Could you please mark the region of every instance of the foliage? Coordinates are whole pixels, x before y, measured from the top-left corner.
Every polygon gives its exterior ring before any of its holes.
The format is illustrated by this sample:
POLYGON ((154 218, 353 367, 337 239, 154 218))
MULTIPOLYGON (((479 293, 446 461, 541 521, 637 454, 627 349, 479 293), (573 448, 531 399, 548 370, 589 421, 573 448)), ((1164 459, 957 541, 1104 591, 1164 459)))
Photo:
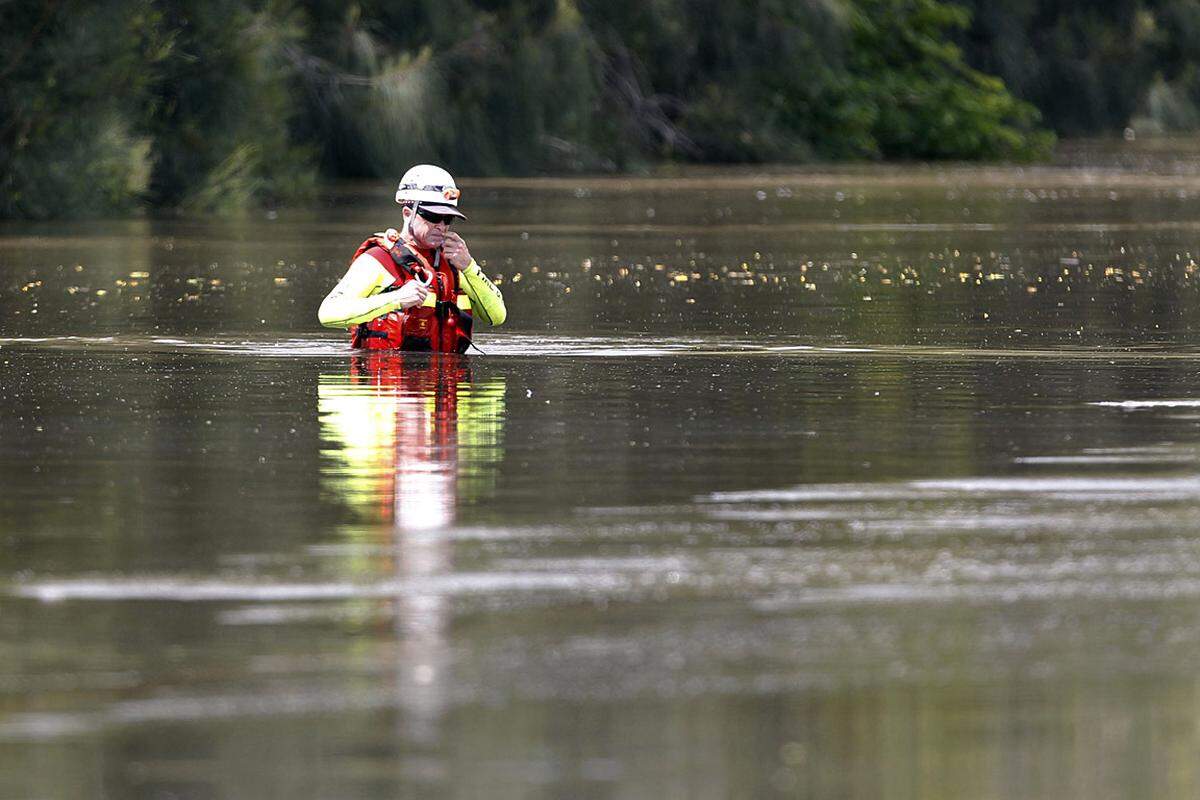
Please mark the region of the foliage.
POLYGON ((149 2, 66 2, 50 0, 43 4, 11 2, 0 5, 0 217, 18 216, 40 218, 83 212, 116 213, 129 211, 148 182, 148 148, 136 125, 136 98, 144 85, 140 54, 143 40, 154 26, 155 16, 149 2))
POLYGON ((870 108, 870 132, 879 154, 888 157, 945 158, 975 158, 981 156, 1023 159, 1046 156, 1054 139, 1036 129, 1041 116, 1032 105, 1015 99, 1000 80, 967 67, 958 46, 946 39, 947 33, 968 27, 969 15, 959 7, 930 0, 859 0, 852 18, 852 98, 870 108))
POLYGON ((291 9, 285 4, 272 4, 253 12, 243 0, 177 0, 158 4, 166 9, 160 20, 160 40, 165 42, 163 56, 158 60, 141 124, 152 142, 152 177, 146 198, 154 205, 199 210, 239 210, 255 203, 270 202, 303 194, 313 183, 307 150, 293 143, 288 127, 292 114, 291 72, 283 53, 301 35, 291 9))
POLYGON ((307 131, 323 144, 323 160, 332 173, 344 175, 394 175, 416 161, 440 160, 468 172, 530 171, 547 168, 594 169, 605 165, 594 149, 596 84, 593 66, 593 43, 572 0, 550 3, 469 3, 462 0, 435 3, 426 1, 402 6, 385 2, 366 2, 345 8, 341 3, 309 2, 310 34, 305 44, 311 56, 300 71, 307 98, 307 131))
POLYGON ((157 2, 153 0, 49 1, 43 5, 11 1, 0 8, 0 135, 0 216, 49 217, 84 213, 101 215, 127 212, 140 205, 226 211, 301 193, 312 185, 313 173, 305 150, 292 142, 288 129, 291 75, 278 50, 296 35, 286 30, 287 16, 272 6, 252 14, 239 0, 157 2))
POLYGON ((1068 137, 1122 129, 1145 100, 1157 73, 1163 65, 1178 71, 1186 60, 1195 58, 1196 41, 1185 41, 1186 30, 1171 30, 1171 16, 1196 7, 1195 0, 1113 0, 1101 4, 1082 0, 1017 0, 1002 4, 966 0, 975 20, 966 48, 972 65, 1003 80, 1016 95, 1038 106, 1050 128, 1068 137))
POLYGON ((310 75, 310 103, 321 131, 344 128, 327 140, 326 159, 336 172, 363 175, 390 174, 423 157, 477 172, 629 168, 664 159, 716 162, 787 161, 848 157, 1023 158, 1045 154, 1050 138, 1036 130, 1036 111, 1012 98, 1000 83, 966 67, 957 49, 938 39, 967 20, 964 12, 935 0, 917 2, 865 0, 798 3, 793 0, 565 0, 518 3, 421 4, 404 16, 389 16, 389 5, 362 3, 347 16, 337 5, 310 6, 324 69, 310 75))
POLYGON ((320 172, 329 177, 394 177, 413 161, 436 161, 464 174, 632 170, 665 161, 751 162, 857 158, 1029 159, 1044 156, 1054 139, 1040 124, 1066 135, 1118 130, 1140 113, 1162 128, 1191 129, 1200 124, 1200 0, 1016 0, 1000 5, 968 0, 745 0, 220 0, 0 0, 0 217, 127 213, 138 208, 233 211, 305 196, 320 172))
POLYGON ((650 4, 597 1, 587 9, 593 29, 597 31, 608 84, 609 113, 623 120, 624 128, 644 131, 633 138, 657 156, 708 161, 809 161, 816 153, 838 156, 858 154, 840 145, 859 136, 854 115, 839 101, 838 92, 844 82, 844 11, 838 3, 799 3, 788 0, 750 0, 737 4, 721 0, 696 0, 690 3, 661 0, 650 4))

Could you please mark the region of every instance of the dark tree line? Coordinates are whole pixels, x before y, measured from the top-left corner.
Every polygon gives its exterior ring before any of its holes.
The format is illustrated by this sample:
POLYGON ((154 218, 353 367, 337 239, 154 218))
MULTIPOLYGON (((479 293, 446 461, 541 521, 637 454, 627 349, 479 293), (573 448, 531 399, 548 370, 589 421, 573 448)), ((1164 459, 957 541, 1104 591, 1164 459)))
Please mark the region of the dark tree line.
POLYGON ((1166 130, 1192 130, 1200 124, 1200 3, 1195 0, 1113 0, 1099 4, 1077 0, 1015 0, 1001 4, 970 0, 965 4, 974 19, 962 43, 969 62, 980 70, 1000 77, 1013 93, 1039 107, 1045 123, 1061 136, 1080 136, 1121 130, 1136 118, 1141 126, 1166 130))
POLYGON ((439 161, 464 174, 631 170, 666 161, 737 163, 851 159, 1036 159, 1047 154, 1055 136, 1119 131, 1134 118, 1167 130, 1200 126, 1200 0, 1093 3, 1076 0, 1018 0, 1000 5, 971 0, 963 6, 930 0, 359 0, 0 0, 0 217, 124 213, 137 208, 228 210, 303 197, 319 178, 393 176, 414 160, 439 161))

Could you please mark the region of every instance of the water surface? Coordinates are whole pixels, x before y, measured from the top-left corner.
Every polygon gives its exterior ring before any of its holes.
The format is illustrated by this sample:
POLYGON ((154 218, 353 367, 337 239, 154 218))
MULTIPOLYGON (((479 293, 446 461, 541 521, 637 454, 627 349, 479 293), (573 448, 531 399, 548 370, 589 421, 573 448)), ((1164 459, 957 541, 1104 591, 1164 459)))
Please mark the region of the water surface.
POLYGON ((0 227, 0 538, 0 797, 1195 797, 1200 576, 1200 340, 1193 331, 1200 178, 1188 157, 1037 168, 925 168, 691 172, 659 178, 463 181, 467 242, 506 292, 510 324, 479 336, 472 356, 355 356, 340 333, 317 329, 314 310, 363 236, 395 221, 386 187, 344 187, 313 209, 238 220, 145 220, 0 227))

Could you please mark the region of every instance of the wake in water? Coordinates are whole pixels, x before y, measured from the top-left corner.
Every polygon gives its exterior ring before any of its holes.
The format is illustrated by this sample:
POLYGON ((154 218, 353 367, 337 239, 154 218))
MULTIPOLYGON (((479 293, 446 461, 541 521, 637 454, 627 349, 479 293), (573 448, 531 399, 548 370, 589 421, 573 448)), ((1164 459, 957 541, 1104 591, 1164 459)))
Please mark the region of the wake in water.
MULTIPOLYGON (((619 336, 580 336, 521 333, 496 333, 478 337, 482 352, 471 354, 470 358, 513 357, 639 358, 722 355, 735 356, 850 356, 939 360, 1013 359, 1077 362, 1178 361, 1200 361, 1200 353, 1191 348, 1133 347, 1090 348, 985 348, 814 342, 801 336, 662 336, 643 334, 619 336)), ((327 358, 355 354, 343 338, 320 334, 294 336, 232 334, 219 336, 177 337, 137 335, 39 337, 0 337, 0 351, 38 350, 143 354, 160 353, 206 353, 282 359, 327 358)), ((1096 403, 1131 408, 1171 405, 1182 407, 1200 405, 1200 400, 1130 400, 1096 403)))

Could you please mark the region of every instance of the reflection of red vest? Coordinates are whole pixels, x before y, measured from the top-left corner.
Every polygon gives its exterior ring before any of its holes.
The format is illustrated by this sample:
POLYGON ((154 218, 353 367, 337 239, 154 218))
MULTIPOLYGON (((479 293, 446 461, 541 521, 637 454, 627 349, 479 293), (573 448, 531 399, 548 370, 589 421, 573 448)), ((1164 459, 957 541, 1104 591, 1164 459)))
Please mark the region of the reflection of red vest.
POLYGON ((410 280, 429 280, 430 295, 425 305, 392 312, 352 328, 352 347, 366 349, 396 349, 412 351, 465 352, 470 345, 472 319, 470 309, 461 307, 460 298, 466 298, 459 285, 457 270, 442 260, 440 251, 422 252, 401 242, 389 253, 371 239, 364 242, 355 253, 355 260, 364 253, 376 259, 393 278, 393 283, 383 291, 397 290, 410 280))
POLYGON ((412 502, 414 491, 421 494, 431 488, 442 491, 438 496, 420 496, 418 502, 422 504, 429 502, 453 509, 457 501, 458 413, 458 390, 471 382, 470 360, 455 355, 436 353, 413 357, 394 351, 374 350, 352 355, 350 365, 350 384, 360 387, 371 387, 373 396, 391 397, 393 401, 390 405, 396 446, 387 474, 390 479, 390 490, 380 497, 382 516, 393 521, 403 512, 398 500, 412 502), (447 479, 441 483, 428 483, 429 475, 442 475, 447 479), (413 484, 415 476, 417 486, 405 486, 406 481, 413 484))

